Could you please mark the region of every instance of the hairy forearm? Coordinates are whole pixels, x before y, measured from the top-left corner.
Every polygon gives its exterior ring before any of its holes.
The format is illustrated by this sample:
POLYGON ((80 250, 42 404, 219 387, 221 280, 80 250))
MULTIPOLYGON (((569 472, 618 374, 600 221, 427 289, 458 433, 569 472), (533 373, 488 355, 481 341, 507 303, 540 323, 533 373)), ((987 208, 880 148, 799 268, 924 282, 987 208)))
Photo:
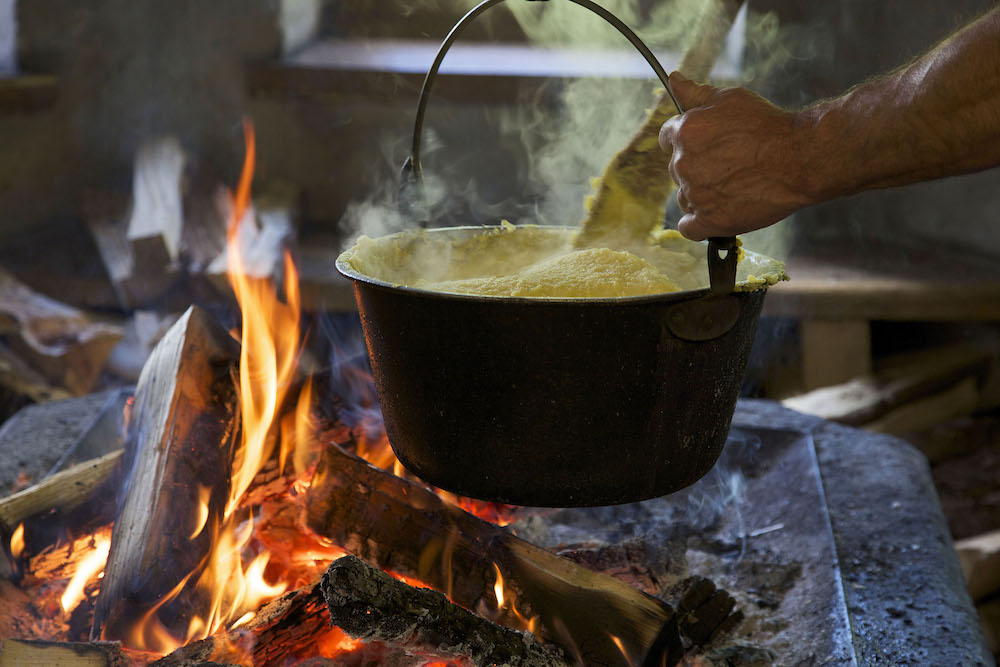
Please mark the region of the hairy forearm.
POLYGON ((811 155, 806 186, 815 202, 863 190, 894 186, 981 170, 1000 164, 1000 9, 996 9, 958 32, 923 57, 893 73, 858 86, 839 98, 819 103, 799 114, 799 121, 814 128, 806 153, 811 155))

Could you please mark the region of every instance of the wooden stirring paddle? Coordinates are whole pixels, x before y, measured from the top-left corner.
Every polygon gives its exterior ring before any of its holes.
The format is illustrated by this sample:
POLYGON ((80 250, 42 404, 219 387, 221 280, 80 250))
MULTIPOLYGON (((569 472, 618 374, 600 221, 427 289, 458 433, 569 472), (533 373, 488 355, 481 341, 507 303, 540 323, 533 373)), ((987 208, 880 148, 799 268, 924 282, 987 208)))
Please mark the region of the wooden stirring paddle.
MULTIPOLYGON (((661 227, 666 200, 676 187, 669 175, 670 156, 661 150, 657 141, 661 125, 678 112, 669 94, 664 91, 655 108, 627 146, 615 155, 606 167, 593 196, 588 198, 586 217, 575 240, 576 248, 601 247, 626 247, 644 243, 651 232, 661 227)), ((706 8, 701 17, 694 39, 677 69, 691 80, 701 81, 707 78, 724 44, 724 40, 744 0, 706 0, 706 8)))

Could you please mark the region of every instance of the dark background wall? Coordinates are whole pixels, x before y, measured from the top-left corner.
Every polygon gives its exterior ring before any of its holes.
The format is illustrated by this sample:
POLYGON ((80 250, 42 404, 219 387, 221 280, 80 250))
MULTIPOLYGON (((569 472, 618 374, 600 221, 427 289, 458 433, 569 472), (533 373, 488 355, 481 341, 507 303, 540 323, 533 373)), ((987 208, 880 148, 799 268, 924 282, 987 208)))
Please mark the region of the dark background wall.
MULTIPOLYGON (((54 105, 38 111, 0 109, 0 241, 58 221, 78 219, 80 192, 87 188, 129 188, 133 155, 140 141, 150 135, 175 134, 203 173, 231 183, 242 157, 240 118, 249 113, 257 124, 260 153, 258 181, 287 181, 303 188, 303 215, 317 231, 333 231, 348 204, 391 182, 406 149, 416 93, 402 84, 394 96, 373 96, 350 84, 303 93, 250 93, 247 66, 282 58, 313 32, 309 16, 317 15, 319 35, 440 39, 471 1, 447 0, 399 3, 241 0, 151 2, 119 0, 80 3, 69 0, 23 0, 16 5, 19 69, 58 76, 58 94, 54 105)), ((755 17, 768 13, 777 38, 763 46, 749 42, 745 59, 750 73, 768 70, 750 83, 783 104, 798 105, 837 93, 870 76, 902 64, 993 3, 988 0, 883 0, 842 0, 820 3, 785 0, 750 0, 755 17)), ((1000 171, 856 197, 805 211, 792 226, 797 244, 812 243, 846 232, 858 238, 910 235, 1000 254, 1000 171)), ((532 157, 524 152, 532 145, 509 127, 524 99, 488 103, 435 103, 428 126, 448 156, 440 162, 450 178, 488 204, 519 198, 529 203, 543 194, 530 176, 532 157)), ((516 40, 522 34, 509 13, 501 8, 468 38, 516 40)), ((597 98, 594 105, 615 105, 616 99, 597 98)), ((655 9, 657 2, 644 2, 637 12, 655 9)), ((620 10, 625 4, 608 0, 609 9, 620 10)))

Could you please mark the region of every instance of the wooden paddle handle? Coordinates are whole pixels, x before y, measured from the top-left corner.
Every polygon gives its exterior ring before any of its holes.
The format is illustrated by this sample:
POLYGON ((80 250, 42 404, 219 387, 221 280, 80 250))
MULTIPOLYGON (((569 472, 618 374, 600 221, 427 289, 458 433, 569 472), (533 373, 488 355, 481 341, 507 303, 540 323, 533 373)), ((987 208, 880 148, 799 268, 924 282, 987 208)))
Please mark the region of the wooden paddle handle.
POLYGON ((725 38, 731 28, 737 13, 746 0, 706 0, 707 6, 700 19, 693 41, 684 55, 678 67, 679 71, 692 80, 699 81, 707 80, 715 63, 725 44, 725 38))

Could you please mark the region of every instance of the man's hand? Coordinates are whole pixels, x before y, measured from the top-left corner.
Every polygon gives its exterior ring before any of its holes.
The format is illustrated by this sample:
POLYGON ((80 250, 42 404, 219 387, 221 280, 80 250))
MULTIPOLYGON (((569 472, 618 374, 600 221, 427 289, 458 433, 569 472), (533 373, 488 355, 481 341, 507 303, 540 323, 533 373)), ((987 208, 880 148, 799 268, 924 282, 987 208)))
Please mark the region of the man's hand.
POLYGON ((711 236, 730 236, 768 226, 782 219, 792 212, 814 202, 808 194, 809 170, 815 168, 808 156, 817 154, 810 119, 778 108, 759 96, 745 89, 719 89, 706 85, 699 85, 674 72, 670 77, 671 88, 685 112, 668 120, 661 128, 658 141, 665 152, 672 153, 669 172, 679 187, 677 197, 683 216, 677 226, 683 235, 694 240, 702 240, 711 236))

